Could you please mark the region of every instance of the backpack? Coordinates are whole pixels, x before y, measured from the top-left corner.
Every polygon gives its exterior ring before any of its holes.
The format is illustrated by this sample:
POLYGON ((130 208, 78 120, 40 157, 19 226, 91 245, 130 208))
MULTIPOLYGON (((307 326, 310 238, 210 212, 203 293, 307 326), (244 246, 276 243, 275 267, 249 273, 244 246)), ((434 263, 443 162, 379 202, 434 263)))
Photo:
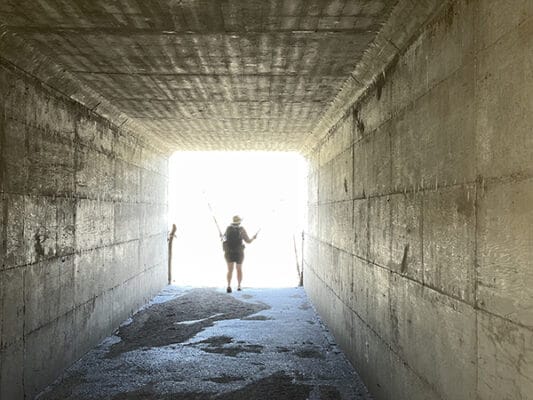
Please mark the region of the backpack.
POLYGON ((226 230, 224 245, 224 250, 233 251, 241 250, 243 247, 243 240, 241 236, 241 228, 238 226, 233 226, 229 225, 226 230))

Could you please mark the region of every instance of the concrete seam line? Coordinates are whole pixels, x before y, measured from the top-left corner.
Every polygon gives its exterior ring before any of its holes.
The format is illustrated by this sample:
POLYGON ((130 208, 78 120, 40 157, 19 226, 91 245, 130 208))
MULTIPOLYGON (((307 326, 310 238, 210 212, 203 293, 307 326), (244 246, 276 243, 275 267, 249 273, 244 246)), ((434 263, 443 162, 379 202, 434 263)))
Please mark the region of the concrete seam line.
POLYGON ((348 304, 344 303, 334 290, 323 280, 319 277, 313 269, 313 274, 319 281, 323 283, 327 290, 328 290, 346 307, 357 316, 358 319, 363 322, 367 329, 373 333, 378 340, 382 342, 389 351, 394 354, 397 358, 401 360, 403 364, 425 384, 426 384, 431 391, 439 398, 437 399, 443 400, 441 396, 437 393, 431 384, 422 376, 408 363, 401 356, 395 348, 389 343, 372 327, 361 317, 357 311, 351 308, 348 304))
POLYGON ((375 43, 381 40, 387 40, 391 39, 383 33, 393 25, 393 21, 401 11, 405 8, 413 5, 411 0, 400 0, 393 10, 389 19, 366 51, 361 61, 356 67, 355 71, 360 70, 367 74, 372 71, 372 77, 366 79, 365 85, 364 89, 357 90, 354 85, 355 81, 348 78, 345 82, 341 90, 330 104, 317 125, 310 133, 301 148, 301 153, 306 155, 312 152, 318 145, 321 141, 323 136, 327 134, 348 109, 358 103, 362 97, 364 97, 367 91, 372 90, 377 77, 385 72, 393 62, 394 58, 405 52, 409 47, 415 38, 419 36, 422 32, 423 27, 433 24, 435 19, 453 0, 446 0, 436 5, 424 9, 424 5, 418 4, 413 6, 421 11, 422 16, 416 25, 412 27, 410 32, 403 40, 403 42, 393 46, 395 49, 399 48, 402 50, 391 53, 384 57, 380 55, 383 51, 382 46, 377 46, 375 43), (373 58, 379 59, 380 66, 378 67, 371 63, 365 66, 366 59, 373 58))
POLYGON ((118 284, 101 292, 97 295, 93 296, 86 301, 77 305, 74 307, 50 320, 36 328, 28 332, 23 335, 23 339, 28 336, 52 324, 60 319, 78 311, 79 309, 83 307, 89 303, 93 302, 108 293, 112 292, 121 287, 126 283, 138 278, 142 275, 150 272, 161 266, 157 264, 127 279, 120 284, 118 284))
MULTIPOLYGON (((40 87, 44 86, 52 90, 64 98, 77 104, 96 116, 117 127, 124 119, 129 117, 120 111, 106 99, 101 96, 84 85, 67 71, 62 70, 55 62, 35 49, 10 31, 8 29, 4 34, 0 41, 0 50, 4 51, 0 59, 0 64, 7 68, 15 69, 37 82, 40 87), (8 58, 15 48, 19 59, 21 54, 25 55, 26 62, 30 63, 37 57, 41 60, 40 65, 46 66, 46 71, 43 70, 37 75, 31 72, 30 64, 24 65, 19 65, 8 58), (52 78, 56 78, 60 81, 64 81, 72 87, 75 87, 75 91, 71 94, 65 92, 58 88, 47 83, 52 78), (88 102, 88 100, 94 103, 99 103, 105 106, 105 109, 111 111, 107 115, 101 112, 91 111, 94 106, 94 104, 88 102)), ((129 131, 130 135, 143 143, 145 147, 164 154, 170 154, 168 147, 162 143, 162 140, 154 135, 148 134, 150 130, 133 121, 128 124, 128 129, 120 128, 129 131), (155 146, 152 141, 158 142, 160 146, 155 146), (150 140, 140 136, 147 135, 150 140)))

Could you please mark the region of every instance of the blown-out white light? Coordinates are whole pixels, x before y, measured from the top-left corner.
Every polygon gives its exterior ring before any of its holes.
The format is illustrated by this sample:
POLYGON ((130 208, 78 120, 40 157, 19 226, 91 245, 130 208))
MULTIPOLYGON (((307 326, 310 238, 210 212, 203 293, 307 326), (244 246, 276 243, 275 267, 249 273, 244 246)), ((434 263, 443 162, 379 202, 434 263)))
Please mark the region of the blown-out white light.
POLYGON ((233 216, 237 214, 243 218, 242 224, 251 236, 261 229, 257 240, 246 248, 245 253, 243 286, 266 287, 294 286, 298 283, 293 235, 296 239, 298 257, 301 257, 301 234, 305 221, 306 191, 306 162, 298 153, 259 152, 176 152, 170 160, 169 201, 169 224, 177 224, 177 233, 173 248, 173 283, 177 285, 196 286, 225 286, 226 265, 213 215, 223 232, 233 216))

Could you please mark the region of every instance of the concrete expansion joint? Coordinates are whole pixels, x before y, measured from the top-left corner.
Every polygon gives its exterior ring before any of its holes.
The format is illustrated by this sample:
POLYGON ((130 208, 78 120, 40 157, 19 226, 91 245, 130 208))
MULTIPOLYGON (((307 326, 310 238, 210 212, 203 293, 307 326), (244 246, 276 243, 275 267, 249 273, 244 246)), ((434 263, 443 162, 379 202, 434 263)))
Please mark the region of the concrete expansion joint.
POLYGON ((318 275, 313 268, 310 268, 312 272, 316 279, 320 280, 327 289, 347 308, 355 315, 356 315, 359 320, 391 351, 395 352, 393 347, 371 326, 367 322, 359 313, 348 304, 346 304, 333 288, 318 275))
POLYGON ((410 276, 392 269, 391 268, 380 264, 372 260, 352 253, 327 242, 317 238, 316 240, 326 245, 335 250, 348 255, 355 257, 360 260, 365 262, 365 264, 371 265, 379 268, 386 271, 391 274, 407 280, 417 284, 424 288, 431 290, 439 294, 444 296, 455 300, 466 305, 471 308, 475 308, 475 305, 455 295, 444 292, 443 290, 435 286, 429 285, 422 281, 417 280, 410 276))
MULTIPOLYGON (((120 118, 121 112, 111 111, 111 114, 96 112, 97 106, 105 104, 108 109, 115 108, 111 103, 92 92, 92 90, 83 85, 68 72, 63 69, 61 72, 61 81, 65 80, 69 83, 73 83, 76 88, 82 92, 81 99, 77 93, 70 95, 65 93, 58 87, 49 85, 45 80, 16 65, 4 57, 0 57, 0 64, 11 70, 15 70, 33 84, 40 87, 49 93, 52 92, 63 100, 69 107, 73 107, 77 109, 78 114, 92 117, 103 126, 117 131, 119 128, 115 119, 120 118), (90 105, 92 100, 97 105, 90 105)), ((159 147, 143 138, 141 132, 147 133, 149 131, 145 129, 133 129, 130 127, 120 129, 126 131, 131 136, 135 138, 138 143, 142 143, 144 148, 151 150, 159 154, 166 154, 170 153, 168 146, 162 146, 160 139, 149 135, 152 140, 160 143, 159 147)), ((28 52, 29 47, 34 54, 39 54, 41 64, 51 66, 49 71, 52 75, 57 74, 58 68, 53 61, 41 54, 25 42, 24 45, 17 46, 21 52, 28 52)), ((18 37, 13 39, 20 40, 18 37)))
POLYGON ((386 349, 397 357, 401 361, 404 366, 410 370, 413 374, 417 375, 420 380, 429 388, 434 392, 435 398, 440 400, 444 400, 434 389, 432 384, 428 380, 422 376, 419 376, 418 372, 402 357, 397 348, 393 346, 393 343, 389 343, 383 336, 370 325, 367 322, 361 315, 348 304, 346 304, 330 286, 315 272, 313 268, 310 268, 312 273, 315 277, 317 279, 322 282, 324 287, 325 287, 348 309, 356 316, 359 320, 382 344, 386 349))
POLYGON ((476 310, 476 314, 484 314, 496 319, 508 322, 509 324, 514 325, 523 329, 529 332, 533 333, 533 325, 525 325, 524 323, 508 318, 509 314, 504 316, 494 313, 486 309, 477 306, 473 308, 476 310))
POLYGON ((395 48, 398 53, 402 52, 401 51, 401 48, 397 46, 395 42, 390 38, 386 38, 386 41, 395 48))
MULTIPOLYGON (((60 138, 65 139, 61 142, 66 143, 74 142, 72 138, 67 137, 75 132, 72 130, 64 130, 52 129, 48 126, 37 123, 37 121, 33 120, 23 119, 16 114, 10 114, 10 116, 5 118, 9 122, 13 121, 27 128, 31 128, 37 131, 42 134, 45 133, 54 137, 55 138, 60 138)), ((7 111, 12 111, 8 109, 7 111)))
POLYGON ((423 281, 420 281, 406 274, 396 271, 385 266, 375 262, 375 260, 370 260, 364 257, 359 256, 354 254, 353 256, 366 263, 387 271, 391 274, 402 278, 417 284, 424 288, 429 289, 439 294, 457 301, 458 302, 462 303, 471 308, 475 308, 475 305, 453 294, 448 293, 437 287, 430 285, 423 281))
MULTIPOLYGON (((380 193, 366 193, 364 197, 354 197, 353 200, 365 200, 376 199, 399 195, 408 195, 428 193, 440 191, 444 189, 448 189, 469 186, 473 186, 477 183, 473 180, 455 183, 442 183, 437 185, 437 187, 433 184, 429 184, 426 186, 412 186, 398 187, 391 191, 384 192, 380 193)), ((317 203, 317 205, 321 205, 325 203, 322 202, 321 203, 317 203)))
POLYGON ((365 69, 365 57, 361 60, 356 69, 350 76, 365 88, 354 97, 356 98, 346 99, 348 90, 346 86, 336 97, 309 137, 319 137, 309 149, 309 145, 303 146, 304 153, 309 154, 315 151, 323 142, 321 138, 330 134, 331 131, 336 129, 339 119, 342 119, 349 109, 360 104, 368 96, 373 94, 376 82, 380 75, 389 74, 391 69, 394 69, 399 57, 406 53, 409 48, 428 27, 433 24, 450 1, 446 0, 442 2, 437 6, 431 6, 426 9, 421 5, 410 0, 406 0, 398 3, 392 11, 388 21, 383 24, 383 28, 377 36, 373 43, 381 39, 390 44, 395 50, 395 54, 386 57, 381 54, 385 49, 380 46, 370 46, 365 53, 365 56, 372 57, 383 58, 383 62, 381 66, 381 72, 376 74, 364 84, 355 77, 361 74, 360 69, 365 69), (417 26, 413 28, 408 36, 401 45, 397 44, 388 36, 383 33, 389 25, 394 23, 398 19, 402 19, 399 15, 406 6, 404 1, 409 1, 411 4, 410 8, 420 8, 420 13, 425 17, 424 20, 419 22, 417 26), (335 109, 335 104, 339 103, 339 100, 342 104, 342 109, 335 109), (321 135, 320 132, 327 132, 321 135), (331 121, 328 125, 327 121, 331 121))
MULTIPOLYGON (((26 297, 24 294, 22 297, 23 304, 22 317, 22 343, 23 359, 25 363, 27 358, 26 355, 26 301, 26 297)), ((24 270, 22 274, 22 287, 23 285, 22 293, 25 294, 26 292, 26 270, 24 270)), ((25 393, 25 387, 26 389, 25 380, 25 372, 22 375, 22 383, 23 393, 25 393)))
POLYGON ((516 172, 514 173, 506 174, 499 176, 480 176, 472 183, 478 183, 483 193, 488 186, 496 185, 498 184, 503 185, 511 183, 519 183, 527 181, 533 179, 533 172, 516 172))
MULTIPOLYGON (((25 332, 23 336, 23 341, 28 336, 45 328, 53 324, 71 314, 76 314, 77 312, 88 304, 93 303, 93 304, 100 298, 106 294, 106 293, 111 292, 120 288, 126 283, 131 281, 139 277, 154 268, 154 267, 143 271, 118 284, 103 291, 91 297, 82 303, 74 304, 74 307, 50 320, 35 329, 28 332, 23 327, 23 332, 25 332)), ((24 311, 25 309, 25 298, 24 300, 24 311)), ((25 317, 23 323, 25 327, 25 317)))
MULTIPOLYGON (((366 140, 377 132, 382 130, 383 127, 395 120, 396 120, 415 108, 417 103, 429 96, 433 93, 433 90, 448 82, 453 79, 455 74, 462 69, 465 65, 460 65, 443 78, 434 82, 432 86, 429 86, 416 97, 412 98, 401 107, 392 109, 382 121, 374 128, 370 131, 366 132, 354 141, 355 144, 366 140)), ((368 91, 359 98, 352 106, 353 108, 358 109, 363 102, 370 96, 376 95, 370 86, 369 91, 368 91)), ((337 128, 336 125, 331 128, 334 133, 337 128)), ((384 70, 381 74, 387 74, 384 70)), ((347 109, 347 113, 351 112, 347 109)), ((395 134, 399 134, 396 131, 395 134)), ((321 146, 316 146, 316 148, 321 146)))

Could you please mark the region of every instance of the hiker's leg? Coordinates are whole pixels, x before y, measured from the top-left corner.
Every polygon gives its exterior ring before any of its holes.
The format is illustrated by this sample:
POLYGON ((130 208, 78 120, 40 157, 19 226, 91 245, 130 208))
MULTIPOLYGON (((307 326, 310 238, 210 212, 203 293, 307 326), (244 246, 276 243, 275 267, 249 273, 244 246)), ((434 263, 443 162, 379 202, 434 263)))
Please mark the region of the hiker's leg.
POLYGON ((238 288, 241 288, 242 274, 242 264, 236 264, 237 274, 238 288))
POLYGON ((231 282, 233 273, 233 271, 235 263, 233 262, 227 262, 227 266, 228 270, 227 273, 227 281, 228 285, 226 286, 230 287, 231 286, 231 282))

